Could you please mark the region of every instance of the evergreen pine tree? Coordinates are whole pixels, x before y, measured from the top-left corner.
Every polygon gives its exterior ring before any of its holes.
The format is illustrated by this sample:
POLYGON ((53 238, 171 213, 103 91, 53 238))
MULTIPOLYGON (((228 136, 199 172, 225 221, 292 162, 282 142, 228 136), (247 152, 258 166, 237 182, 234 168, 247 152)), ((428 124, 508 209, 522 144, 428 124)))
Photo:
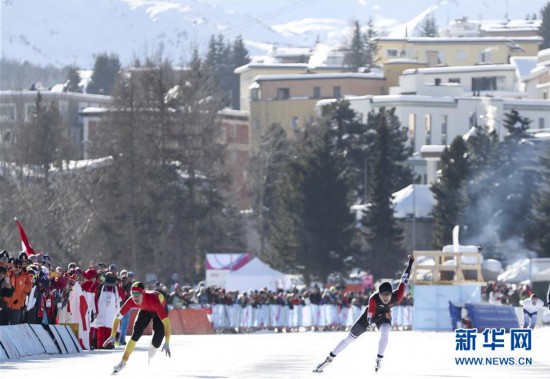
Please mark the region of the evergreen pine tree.
POLYGON ((431 190, 434 194, 436 204, 433 211, 433 215, 435 223, 434 228, 434 238, 433 245, 435 249, 440 249, 452 241, 452 231, 455 225, 459 224, 459 219, 460 213, 464 205, 464 182, 467 178, 468 174, 467 145, 462 137, 458 136, 453 141, 449 147, 445 149, 441 156, 441 175, 432 186, 431 190))
MULTIPOLYGON (((294 155, 292 159, 285 160, 279 165, 278 180, 274 182, 268 215, 264 221, 268 229, 267 239, 269 243, 269 253, 263 257, 274 267, 286 272, 296 272, 297 267, 305 267, 301 255, 305 248, 305 242, 303 237, 305 233, 305 226, 303 221, 305 217, 304 197, 303 190, 304 175, 301 162, 297 159, 298 155, 294 155)), ((306 275, 311 275, 312 270, 307 271, 311 273, 306 275)))
POLYGON ((230 84, 229 88, 231 101, 230 106, 234 109, 240 109, 240 76, 234 73, 235 69, 244 65, 248 64, 250 61, 249 53, 245 46, 241 36, 238 36, 236 40, 233 42, 230 53, 231 53, 230 66, 230 72, 227 73, 230 75, 230 84))
POLYGON ((541 9, 541 18, 542 22, 539 28, 538 34, 543 38, 543 40, 539 48, 541 50, 550 48, 550 2, 546 2, 548 3, 541 9))
POLYGON ((357 72, 363 67, 365 67, 367 62, 366 59, 366 44, 365 37, 362 32, 360 23, 356 20, 353 26, 353 31, 348 53, 344 56, 344 65, 348 67, 350 71, 357 72))
POLYGON ((366 35, 365 62, 368 72, 377 65, 378 61, 377 56, 378 50, 378 46, 376 38, 378 34, 377 34, 372 18, 370 18, 367 27, 366 35))
MULTIPOLYGON (((494 185, 495 185, 493 168, 499 166, 498 143, 498 135, 494 130, 490 132, 486 126, 482 126, 476 125, 476 133, 471 135, 467 140, 469 169, 470 175, 467 181, 463 183, 463 187, 465 196, 465 203, 459 220, 461 240, 473 244, 477 244, 481 243, 479 237, 488 226, 490 220, 497 211, 495 204, 487 200, 491 198, 494 185)), ((483 243, 487 248, 486 253, 490 252, 495 245, 486 239, 483 243)))
POLYGON ((71 67, 69 70, 65 87, 65 90, 69 92, 81 92, 80 83, 81 78, 80 77, 77 67, 71 67))
POLYGON ((216 37, 214 36, 210 37, 205 63, 215 79, 224 99, 224 105, 238 109, 240 105, 240 89, 239 76, 233 73, 235 69, 249 62, 248 53, 240 36, 234 41, 232 45, 224 42, 224 38, 221 34, 216 37))
POLYGON ((298 139, 294 157, 288 166, 284 183, 288 192, 276 193, 277 202, 283 209, 274 208, 274 217, 269 220, 273 228, 270 237, 270 244, 277 254, 287 255, 297 260, 293 263, 304 267, 307 280, 314 278, 325 281, 329 273, 345 268, 344 260, 352 253, 351 248, 354 234, 353 217, 349 210, 349 188, 341 173, 344 163, 333 151, 333 147, 325 130, 316 126, 308 126, 303 138, 298 139), (294 247, 292 253, 280 249, 294 247), (285 214, 284 220, 275 216, 285 214))
MULTIPOLYGON (((373 273, 377 276, 381 277, 393 276, 401 265, 406 253, 402 245, 402 231, 396 224, 392 199, 392 195, 396 190, 396 185, 401 179, 402 166, 406 158, 405 140, 401 135, 405 137, 394 109, 388 111, 383 107, 377 112, 371 111, 368 116, 367 127, 376 133, 371 148, 373 152, 372 158, 373 162, 370 171, 371 182, 370 189, 369 206, 362 221, 367 230, 366 234, 367 246, 366 262, 373 273), (401 155, 401 159, 396 158, 401 155)), ((411 176, 407 182, 411 183, 411 176)))
POLYGON ((433 14, 426 16, 420 26, 420 36, 423 37, 437 37, 439 36, 438 27, 436 23, 435 16, 433 14))
POLYGON ((350 104, 348 100, 339 100, 326 105, 322 109, 322 117, 321 124, 328 130, 329 136, 335 152, 346 161, 346 165, 343 170, 343 174, 349 182, 352 189, 352 195, 354 202, 362 198, 365 203, 367 196, 367 184, 368 178, 365 177, 368 171, 367 166, 369 136, 366 124, 362 123, 360 115, 350 108, 350 104))
POLYGON ((107 95, 111 95, 114 87, 119 75, 121 67, 119 59, 117 55, 104 53, 97 56, 95 62, 91 81, 87 88, 87 93, 107 95))
POLYGON ((532 208, 532 213, 534 221, 529 234, 533 243, 533 247, 537 252, 539 257, 546 257, 550 258, 550 172, 550 149, 548 149, 546 155, 540 158, 541 176, 541 183, 534 199, 534 205, 532 208))
MULTIPOLYGON (((263 132, 260 138, 260 145, 262 148, 251 158, 249 174, 255 213, 257 218, 256 228, 258 232, 260 243, 259 256, 263 257, 268 251, 266 244, 268 236, 268 223, 272 206, 277 200, 277 196, 274 195, 275 188, 282 187, 278 190, 289 191, 288 185, 293 183, 281 183, 288 178, 284 174, 285 170, 284 168, 289 164, 290 144, 283 128, 278 124, 272 124, 268 129, 263 132)), ((283 266, 275 264, 274 259, 270 259, 274 264, 282 268, 283 266)))
POLYGON ((58 106, 54 103, 47 103, 40 92, 37 92, 35 102, 30 115, 30 120, 19 129, 17 135, 15 148, 16 162, 23 164, 39 166, 42 170, 47 182, 49 174, 53 167, 61 167, 62 159, 66 159, 70 154, 70 142, 68 138, 68 128, 67 124, 63 122, 58 106))

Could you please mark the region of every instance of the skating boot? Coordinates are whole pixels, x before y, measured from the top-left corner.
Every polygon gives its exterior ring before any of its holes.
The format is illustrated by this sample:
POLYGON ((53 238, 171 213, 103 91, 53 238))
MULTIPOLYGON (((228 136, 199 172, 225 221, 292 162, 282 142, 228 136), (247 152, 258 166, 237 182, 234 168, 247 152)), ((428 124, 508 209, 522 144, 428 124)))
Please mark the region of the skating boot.
POLYGON ((375 361, 375 372, 379 372, 378 371, 381 367, 381 363, 382 359, 383 358, 377 357, 375 361))
POLYGON ((318 373, 322 373, 324 368, 326 367, 332 362, 333 358, 329 356, 328 355, 324 362, 321 363, 312 371, 318 373))
POLYGON ((120 363, 115 366, 114 367, 114 371, 113 369, 112 375, 116 375, 118 373, 123 369, 125 368, 126 364, 126 362, 122 361, 120 363))
POLYGON ((148 363, 149 365, 150 361, 155 355, 157 351, 157 348, 156 348, 151 344, 148 349, 148 363))

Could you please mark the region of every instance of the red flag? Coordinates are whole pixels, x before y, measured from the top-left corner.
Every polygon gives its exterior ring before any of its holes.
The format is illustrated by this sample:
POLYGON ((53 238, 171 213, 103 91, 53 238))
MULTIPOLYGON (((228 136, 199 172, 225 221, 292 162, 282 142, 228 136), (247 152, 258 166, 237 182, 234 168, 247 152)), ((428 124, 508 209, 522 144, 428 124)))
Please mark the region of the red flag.
POLYGON ((27 256, 34 255, 35 253, 29 242, 25 232, 24 231, 21 225, 17 219, 18 218, 14 218, 15 221, 17 225, 21 239, 23 250, 25 250, 27 254, 27 256))

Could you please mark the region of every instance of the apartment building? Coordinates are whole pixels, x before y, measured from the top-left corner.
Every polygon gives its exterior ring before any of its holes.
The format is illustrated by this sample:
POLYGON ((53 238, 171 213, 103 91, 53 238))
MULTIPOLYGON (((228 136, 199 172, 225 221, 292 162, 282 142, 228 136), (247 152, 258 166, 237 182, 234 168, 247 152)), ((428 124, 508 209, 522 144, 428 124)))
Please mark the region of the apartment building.
POLYGON ((536 65, 524 75, 523 80, 525 92, 529 93, 531 98, 550 100, 550 48, 539 51, 536 58, 536 65))
POLYGON ((322 99, 338 99, 346 96, 367 94, 378 95, 383 95, 387 92, 385 79, 380 72, 363 74, 359 73, 338 73, 279 75, 265 75, 257 76, 253 87, 250 91, 251 100, 250 107, 251 133, 250 137, 252 154, 256 153, 261 133, 273 124, 279 124, 286 131, 288 136, 292 138, 296 130, 302 130, 305 125, 314 121, 318 115, 315 110, 315 104, 322 99))
POLYGON ((318 66, 314 68, 307 63, 250 63, 236 69, 234 74, 239 74, 240 82, 240 110, 246 111, 250 111, 250 104, 251 100, 250 95, 251 89, 254 89, 256 77, 264 75, 283 75, 302 74, 315 73, 319 74, 330 73, 337 73, 342 72, 342 66, 318 66))
POLYGON ((0 132, 2 137, 0 143, 5 153, 14 144, 19 130, 23 127, 25 123, 29 122, 33 114, 38 92, 42 97, 43 104, 54 104, 59 110, 63 121, 67 126, 67 132, 74 144, 79 147, 79 156, 66 158, 79 159, 84 156, 84 124, 83 119, 79 112, 85 108, 92 107, 109 106, 112 97, 100 95, 67 92, 44 89, 45 90, 26 90, 18 91, 12 90, 4 91, 0 91, 0 132))
POLYGON ((511 57, 520 56, 536 56, 543 39, 539 36, 523 37, 500 37, 448 37, 444 38, 416 37, 392 38, 377 37, 378 51, 377 57, 379 64, 384 64, 391 59, 411 59, 422 63, 426 63, 429 68, 440 65, 451 66, 469 66, 479 64, 508 64, 511 57))
POLYGON ((387 109, 394 108, 403 128, 407 129, 408 143, 416 154, 411 161, 415 169, 416 173, 420 175, 424 184, 431 184, 436 178, 436 173, 439 168, 439 157, 444 148, 451 143, 455 137, 466 135, 475 125, 486 125, 491 129, 495 129, 501 138, 506 130, 502 125, 504 114, 516 109, 523 116, 532 120, 530 130, 542 130, 550 127, 550 104, 549 100, 531 99, 520 99, 485 96, 442 96, 439 91, 436 95, 407 95, 365 96, 349 98, 352 109, 363 115, 364 121, 370 111, 376 111, 383 107, 387 109))

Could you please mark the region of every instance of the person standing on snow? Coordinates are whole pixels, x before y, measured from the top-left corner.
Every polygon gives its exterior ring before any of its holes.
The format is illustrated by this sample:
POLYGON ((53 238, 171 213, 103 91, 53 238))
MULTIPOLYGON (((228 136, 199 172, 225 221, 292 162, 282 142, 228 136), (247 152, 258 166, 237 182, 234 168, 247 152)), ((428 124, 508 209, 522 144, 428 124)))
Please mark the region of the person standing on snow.
POLYGON ((380 284, 378 291, 374 293, 370 296, 367 308, 352 327, 348 336, 340 342, 329 354, 323 362, 318 365, 313 371, 319 373, 323 372, 323 369, 331 363, 335 357, 362 334, 366 331, 370 329, 373 323, 380 331, 380 336, 377 357, 375 361, 375 372, 381 367, 381 361, 388 343, 389 333, 391 329, 391 309, 400 302, 403 297, 409 278, 414 259, 410 254, 408 264, 401 278, 401 282, 395 291, 390 282, 384 282, 380 284))
POLYGON ((536 294, 532 294, 530 298, 523 300, 522 304, 523 308, 524 321, 523 328, 529 328, 534 329, 536 325, 537 321, 537 315, 538 311, 544 307, 544 303, 541 299, 540 300, 536 294))
POLYGON ((124 303, 113 321, 111 336, 104 342, 103 347, 113 344, 116 340, 116 334, 122 318, 128 312, 133 308, 138 308, 139 310, 134 323, 133 332, 130 340, 125 347, 121 362, 114 367, 113 375, 120 372, 125 366, 137 343, 144 331, 151 321, 153 322, 153 335, 151 344, 148 351, 149 360, 153 357, 164 339, 164 343, 162 351, 165 351, 167 356, 171 357, 169 342, 171 334, 171 325, 168 315, 167 300, 163 295, 156 291, 146 291, 144 285, 140 282, 134 282, 131 288, 131 296, 124 303))

